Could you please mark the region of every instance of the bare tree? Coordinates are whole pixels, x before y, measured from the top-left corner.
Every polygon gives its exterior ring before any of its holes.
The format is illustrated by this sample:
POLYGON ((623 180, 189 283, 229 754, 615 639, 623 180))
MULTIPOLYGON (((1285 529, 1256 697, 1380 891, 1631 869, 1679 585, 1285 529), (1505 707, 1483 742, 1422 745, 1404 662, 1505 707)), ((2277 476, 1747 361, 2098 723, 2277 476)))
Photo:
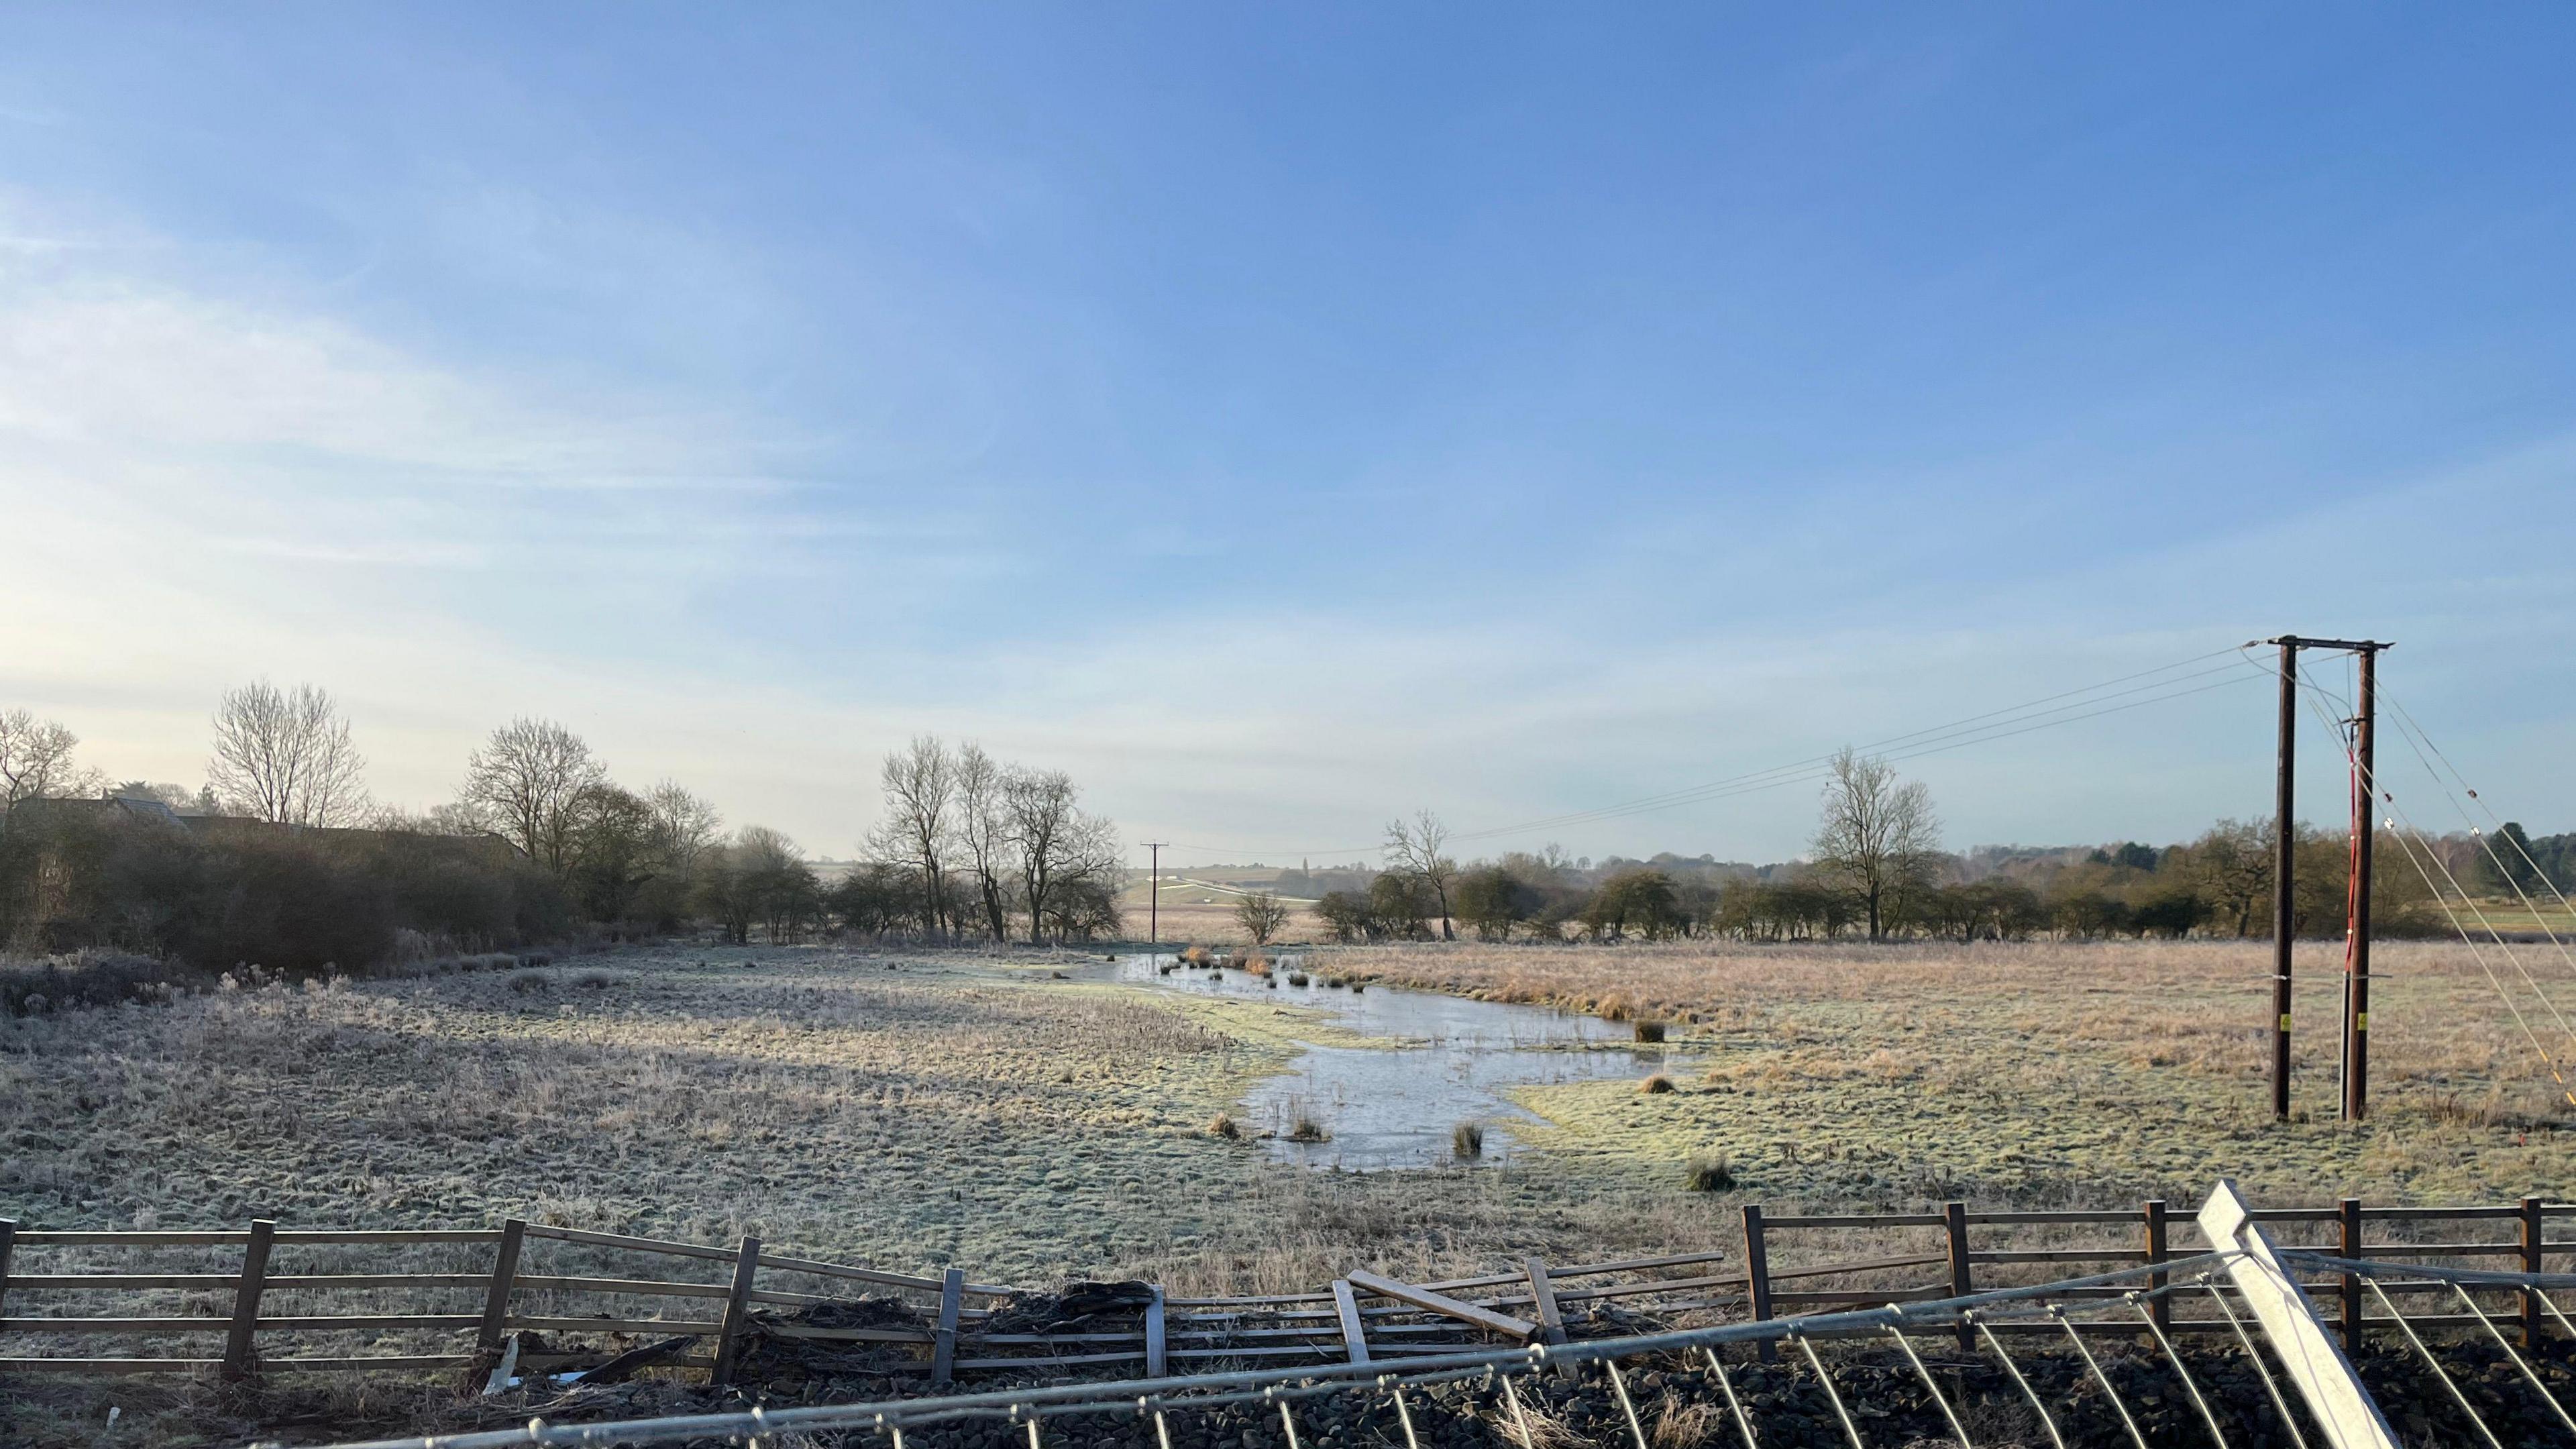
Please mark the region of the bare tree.
POLYGON ((656 848, 672 873, 684 877, 693 871, 704 852, 716 842, 722 817, 712 803, 667 778, 652 788, 644 798, 651 812, 656 848))
POLYGON ((1411 823, 1399 818, 1389 823, 1384 851, 1389 870, 1416 880, 1429 892, 1441 918, 1442 940, 1455 940, 1451 917, 1450 888, 1457 871, 1456 861, 1443 853, 1450 831, 1432 811, 1423 808, 1411 823))
POLYGON ((40 719, 22 707, 0 712, 0 832, 6 832, 8 814, 24 801, 86 792, 91 779, 71 763, 79 737, 58 722, 40 719))
POLYGON ((1882 939, 1886 916, 1905 892, 1929 881, 1937 857, 1939 827, 1925 786, 1919 782, 1900 783, 1892 766, 1882 759, 1859 756, 1847 746, 1831 759, 1832 776, 1822 793, 1822 819, 1812 847, 1817 869, 1825 878, 1863 901, 1870 940, 1882 939))
POLYGON ((585 787, 575 797, 569 810, 568 876, 592 919, 616 925, 632 918, 642 889, 670 869, 662 849, 654 809, 646 799, 603 780, 585 787))
POLYGON ((869 847, 881 859, 905 864, 917 871, 924 894, 924 927, 927 934, 938 935, 945 912, 947 851, 956 827, 956 762, 937 736, 917 736, 905 751, 887 756, 880 777, 887 815, 870 834, 869 847))
POLYGON ((1238 899, 1234 911, 1235 919, 1255 945, 1267 945, 1287 923, 1291 908, 1273 891, 1257 890, 1246 893, 1238 899))
POLYGON ((799 939, 821 914, 822 898, 819 882, 801 847, 784 834, 765 826, 749 825, 740 829, 730 850, 751 910, 764 921, 769 942, 782 943, 799 939))
POLYGON ((2229 921, 2239 939, 2249 934, 2255 908, 2269 893, 2274 859, 2267 826, 2224 818, 2186 848, 2183 869, 2218 918, 2229 921))
POLYGON ((1030 919, 1030 944, 1042 942, 1044 927, 1062 892, 1115 875, 1123 860, 1113 823, 1078 809, 1078 789, 1063 771, 1013 771, 1006 776, 1003 789, 1007 839, 1018 864, 1021 905, 1030 919))
POLYGON ((539 863, 561 876, 570 862, 576 822, 575 804, 585 789, 605 782, 605 771, 581 738, 555 722, 522 717, 499 729, 469 759, 461 800, 539 863))
POLYGON ((214 754, 208 765, 208 780, 227 807, 272 823, 311 827, 342 826, 359 822, 369 809, 362 777, 365 761, 352 744, 350 726, 329 692, 307 683, 286 691, 263 679, 224 693, 215 714, 214 754))
POLYGON ((1010 826, 1005 797, 1008 772, 976 743, 962 745, 955 758, 956 804, 956 842, 963 855, 964 868, 974 873, 987 929, 995 942, 1007 940, 1011 889, 1010 826))

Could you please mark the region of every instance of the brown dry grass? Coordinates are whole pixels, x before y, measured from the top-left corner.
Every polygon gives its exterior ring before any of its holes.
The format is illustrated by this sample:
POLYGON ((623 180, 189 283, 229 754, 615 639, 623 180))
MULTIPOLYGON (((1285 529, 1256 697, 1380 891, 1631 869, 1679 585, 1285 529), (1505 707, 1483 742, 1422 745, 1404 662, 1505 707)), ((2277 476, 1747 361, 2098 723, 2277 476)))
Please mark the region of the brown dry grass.
MULTIPOLYGON (((1235 907, 1227 897, 1210 904, 1176 900, 1168 893, 1159 911, 1159 941, 1166 950, 1179 942, 1203 942, 1222 945, 1248 945, 1249 938, 1235 918, 1235 907)), ((1328 933, 1308 906, 1291 905, 1289 918, 1273 938, 1273 945, 1323 940, 1328 933)), ((1140 936, 1147 931, 1148 921, 1142 902, 1123 905, 1126 931, 1140 936)))

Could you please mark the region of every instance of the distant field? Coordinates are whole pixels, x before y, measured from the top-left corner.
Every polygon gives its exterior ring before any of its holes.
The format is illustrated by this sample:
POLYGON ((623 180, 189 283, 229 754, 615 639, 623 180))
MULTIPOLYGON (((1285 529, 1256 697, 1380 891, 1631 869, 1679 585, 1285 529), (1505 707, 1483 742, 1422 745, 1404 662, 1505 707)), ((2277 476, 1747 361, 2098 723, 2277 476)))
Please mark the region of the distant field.
MULTIPOLYGON (((1248 939, 1233 915, 1242 891, 1268 888, 1280 874, 1272 868, 1239 869, 1186 873, 1177 878, 1167 871, 1161 888, 1159 939, 1166 943, 1240 944, 1248 939)), ((1126 935, 1141 941, 1148 935, 1151 894, 1141 873, 1120 897, 1126 935)), ((1290 901, 1291 916, 1278 939, 1285 941, 1314 941, 1325 935, 1322 923, 1307 903, 1290 901)))
MULTIPOLYGON (((1180 904, 1167 896, 1161 908, 1159 936, 1164 945, 1199 943, 1212 945, 1241 944, 1248 939, 1235 919, 1232 905, 1180 904)), ((1310 942, 1324 935, 1322 924, 1306 907, 1292 907, 1289 921, 1278 939, 1291 942, 1310 942)), ((1141 905, 1129 914, 1126 933, 1138 942, 1146 939, 1148 919, 1141 905)))
POLYGON ((2536 911, 2517 902, 2480 901, 2473 910, 2456 908, 2462 924, 2476 935, 2484 925, 2506 934, 2534 934, 2553 933, 2562 937, 2576 938, 2576 915, 2549 908, 2555 902, 2541 902, 2544 908, 2536 911))

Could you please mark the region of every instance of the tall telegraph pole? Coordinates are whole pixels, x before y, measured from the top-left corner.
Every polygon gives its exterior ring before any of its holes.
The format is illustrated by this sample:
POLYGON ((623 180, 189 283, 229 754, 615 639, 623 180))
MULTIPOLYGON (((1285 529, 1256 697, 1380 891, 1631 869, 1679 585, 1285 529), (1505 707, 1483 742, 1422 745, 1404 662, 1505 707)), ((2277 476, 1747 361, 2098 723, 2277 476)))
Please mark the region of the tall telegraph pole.
POLYGON ((2376 799, 2379 792, 2375 772, 2375 662, 2380 646, 2359 650, 2355 729, 2356 772, 2353 815, 2354 845, 2345 1029, 2344 1119, 2359 1122, 2367 1113, 2367 1046, 2376 799))
POLYGON ((1149 867, 1149 949, 1159 941, 1158 926, 1159 886, 1159 850, 1169 843, 1158 842, 1141 842, 1149 847, 1151 863, 1149 867))
POLYGON ((2292 998, 2293 882, 2295 851, 2294 828, 2294 765, 2296 740, 2297 670, 2298 640, 2286 636, 2278 640, 2280 679, 2273 929, 2275 956, 2273 1003, 2272 1105, 2276 1121, 2286 1121, 2290 1114, 2292 998))
POLYGON ((2277 1121, 2290 1117, 2293 912, 2295 847, 2294 775, 2298 650, 2317 649, 2350 652, 2358 657, 2357 713, 2353 720, 2355 765, 2351 891, 2347 927, 2347 958, 2342 1037, 2342 1116, 2359 1121, 2366 1113, 2370 892, 2373 871, 2375 658, 2390 643, 2282 636, 2269 642, 2279 647, 2280 698, 2274 882, 2273 1109, 2277 1121))

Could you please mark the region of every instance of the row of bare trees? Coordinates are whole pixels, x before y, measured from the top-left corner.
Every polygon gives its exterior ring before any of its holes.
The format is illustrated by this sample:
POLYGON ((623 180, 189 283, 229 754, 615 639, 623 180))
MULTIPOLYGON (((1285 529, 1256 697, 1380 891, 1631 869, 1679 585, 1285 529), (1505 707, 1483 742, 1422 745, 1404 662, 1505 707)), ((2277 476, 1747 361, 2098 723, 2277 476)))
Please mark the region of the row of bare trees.
POLYGON ((996 941, 1012 939, 1015 924, 1024 923, 1029 943, 1090 937, 1116 930, 1124 860, 1113 822, 1081 808, 1079 789, 1064 771, 1029 768, 998 761, 975 742, 953 747, 927 734, 886 758, 881 769, 884 815, 866 843, 876 865, 898 869, 920 894, 919 920, 926 934, 954 938, 980 935, 996 941))
MULTIPOLYGON (((415 836, 498 836, 517 848, 587 919, 612 925, 667 928, 691 918, 712 920, 737 941, 761 927, 772 940, 793 939, 837 917, 849 928, 949 938, 1081 939, 1116 930, 1123 857, 1111 822, 1082 808, 1079 789, 1065 772, 1004 764, 973 743, 953 748, 926 736, 884 761, 885 816, 869 838, 870 863, 830 891, 788 836, 753 824, 728 835, 709 801, 669 779, 639 791, 618 783, 584 737, 555 720, 520 717, 494 730, 470 755, 455 799, 417 816, 371 802, 349 720, 328 691, 306 683, 284 688, 262 679, 223 694, 213 717, 213 748, 203 792, 132 781, 116 793, 151 796, 190 814, 225 814, 313 832, 355 827, 415 836)), ((26 800, 96 795, 107 778, 76 766, 73 732, 21 709, 0 714, 0 832, 26 800)))
MULTIPOLYGON (((1366 892, 1330 891, 1319 901, 1319 916, 1339 940, 1428 937, 1433 918, 1441 940, 1455 940, 1455 919, 1462 913, 1487 939, 1499 939, 1526 922, 1544 921, 1550 936, 1578 923, 1595 936, 1619 939, 1632 932, 1655 938, 1689 929, 1695 918, 1674 882, 1658 871, 1635 871, 1612 877, 1585 895, 1566 897, 1551 916, 1541 879, 1561 874, 1559 854, 1551 844, 1547 858, 1517 857, 1463 867, 1448 849, 1452 832, 1436 813, 1426 809, 1388 823, 1382 848, 1383 870, 1366 892)), ((1906 894, 1930 882, 1939 864, 1938 825, 1923 784, 1898 781, 1892 766, 1847 748, 1832 758, 1811 870, 1824 889, 1849 895, 1873 940, 1884 936, 1906 894)), ((1247 905, 1243 926, 1260 942, 1268 936, 1254 927, 1255 909, 1247 905)))
MULTIPOLYGON (((615 926, 668 927, 702 914, 742 939, 753 921, 768 924, 775 939, 813 917, 821 886, 794 843, 775 831, 750 826, 728 838, 711 802, 667 778, 641 792, 618 784, 583 737, 555 721, 521 717, 495 730, 470 756, 455 800, 418 816, 372 802, 349 720, 329 691, 309 683, 283 687, 262 679, 223 693, 212 718, 212 749, 203 791, 137 781, 114 787, 114 794, 155 798, 192 815, 224 815, 313 832, 365 827, 381 834, 457 837, 491 835, 505 839, 557 885, 582 916, 615 926)), ((0 835, 20 804, 33 800, 96 797, 109 778, 75 764, 78 736, 59 723, 14 708, 0 713, 0 835)))
MULTIPOLYGON (((362 777, 365 761, 352 745, 350 726, 327 691, 307 684, 283 690, 263 679, 224 693, 215 712, 213 751, 207 767, 208 794, 225 809, 266 822, 303 826, 341 826, 362 823, 371 811, 362 777)), ((0 829, 5 829, 5 812, 25 800, 89 795, 104 787, 107 778, 72 762, 79 737, 59 722, 38 718, 22 707, 0 712, 0 829)))

